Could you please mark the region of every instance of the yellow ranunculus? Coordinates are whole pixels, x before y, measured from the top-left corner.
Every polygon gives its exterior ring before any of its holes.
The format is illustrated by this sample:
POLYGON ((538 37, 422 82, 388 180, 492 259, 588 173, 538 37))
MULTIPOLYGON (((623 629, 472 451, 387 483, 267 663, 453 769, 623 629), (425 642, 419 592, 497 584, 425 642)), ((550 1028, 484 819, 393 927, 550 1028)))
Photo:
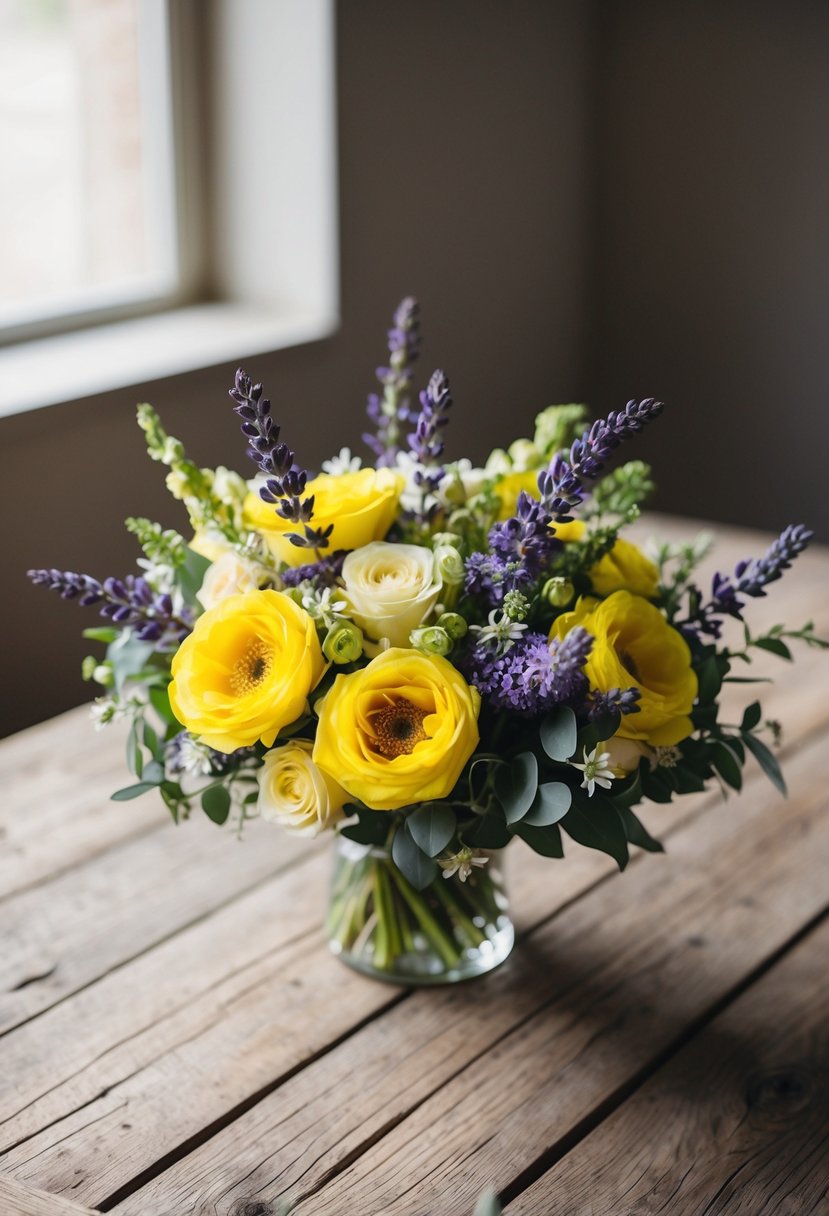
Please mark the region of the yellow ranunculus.
MULTIPOLYGON (((385 536, 394 520, 405 479, 397 470, 364 468, 357 471, 333 475, 323 473, 307 483, 305 496, 313 496, 315 501, 312 526, 319 529, 334 524, 328 551, 353 550, 385 536)), ((264 537, 275 558, 293 567, 313 559, 308 550, 294 545, 286 538, 289 533, 302 533, 302 526, 282 518, 273 505, 266 504, 256 492, 251 492, 244 502, 244 522, 264 537)))
MULTIPOLYGON (((635 544, 619 536, 615 542, 611 551, 599 560, 588 573, 595 593, 600 596, 608 596, 620 589, 650 599, 655 598, 658 592, 659 580, 659 571, 655 564, 649 560, 635 544)), ((582 539, 586 530, 584 521, 574 520, 569 523, 555 525, 555 535, 565 543, 582 539)))
POLYGON ((500 498, 499 520, 507 520, 515 515, 519 494, 523 490, 533 498, 539 499, 538 480, 539 468, 516 472, 506 473, 498 478, 494 485, 494 492, 500 498))
POLYGON ((479 741, 477 722, 481 698, 446 658, 411 650, 392 648, 379 655, 366 667, 351 674, 338 676, 318 709, 320 715, 313 755, 314 762, 361 802, 377 810, 395 810, 415 802, 440 799, 449 794, 479 741))
POLYGON ((344 803, 348 800, 347 794, 337 782, 321 771, 311 758, 312 742, 302 739, 293 739, 267 753, 262 767, 257 774, 259 786, 258 809, 261 819, 277 824, 293 834, 314 837, 341 818, 344 803))
POLYGON ((660 611, 645 599, 625 591, 617 591, 601 602, 589 597, 580 599, 574 611, 562 615, 554 621, 550 636, 562 638, 575 626, 583 626, 595 639, 584 669, 591 686, 601 692, 617 688, 637 687, 640 691, 639 712, 622 717, 617 737, 644 741, 652 746, 671 746, 687 737, 694 730, 690 715, 697 692, 697 678, 691 666, 690 649, 680 633, 670 625, 660 611))
POLYGON ((174 715, 190 731, 209 746, 226 753, 260 741, 271 747, 279 730, 295 721, 305 710, 308 695, 322 677, 324 662, 314 622, 302 608, 281 592, 265 590, 230 596, 202 615, 172 660, 172 680, 168 690, 174 715))

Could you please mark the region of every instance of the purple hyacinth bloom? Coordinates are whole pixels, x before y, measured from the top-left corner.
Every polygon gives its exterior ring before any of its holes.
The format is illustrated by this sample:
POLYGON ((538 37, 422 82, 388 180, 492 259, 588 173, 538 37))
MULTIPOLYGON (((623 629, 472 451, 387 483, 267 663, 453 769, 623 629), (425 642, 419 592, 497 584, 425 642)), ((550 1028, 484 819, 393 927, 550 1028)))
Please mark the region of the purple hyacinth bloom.
POLYGON ((26 572, 33 583, 55 589, 65 599, 77 599, 82 606, 100 604, 100 615, 116 624, 131 627, 139 640, 156 643, 159 650, 174 650, 192 629, 193 617, 189 608, 181 606, 176 613, 170 594, 154 592, 144 577, 128 575, 124 580, 111 577, 101 582, 91 576, 52 569, 37 569, 26 572))
POLYGON ((413 374, 412 365, 418 356, 420 347, 419 305, 413 297, 405 297, 395 311, 392 328, 388 332, 389 366, 376 368, 376 375, 382 386, 382 395, 375 393, 369 395, 367 406, 368 417, 375 427, 375 434, 363 434, 363 440, 375 455, 377 467, 393 465, 400 447, 399 442, 405 428, 416 421, 418 412, 412 405, 410 391, 413 374))

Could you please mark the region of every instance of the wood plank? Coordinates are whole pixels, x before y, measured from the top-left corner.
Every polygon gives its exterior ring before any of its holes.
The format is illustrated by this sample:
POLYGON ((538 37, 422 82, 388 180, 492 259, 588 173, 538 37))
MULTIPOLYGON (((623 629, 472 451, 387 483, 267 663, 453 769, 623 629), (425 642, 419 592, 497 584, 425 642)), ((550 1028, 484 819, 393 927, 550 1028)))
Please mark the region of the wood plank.
POLYGON ((0 1213, 4 1216, 98 1216, 91 1209, 85 1208, 66 1198, 56 1197, 23 1185, 10 1178, 0 1176, 0 1213))
POLYGON ((0 1032, 6 1032, 48 1008, 295 861, 308 851, 308 843, 258 823, 249 824, 248 841, 241 844, 234 838, 232 827, 218 828, 202 815, 176 828, 167 823, 153 831, 118 846, 41 885, 10 898, 2 906, 4 948, 0 960, 0 1032))
POLYGON ((112 791, 127 783, 124 752, 126 732, 119 723, 96 733, 85 706, 65 713, 53 720, 0 741, 0 771, 4 794, 0 804, 0 900, 103 852, 126 839, 135 837, 170 819, 160 800, 148 797, 120 806, 109 801, 112 791))
POLYGON ((640 864, 624 879, 604 884, 541 928, 508 967, 469 993, 450 994, 442 1008, 417 997, 340 1048, 351 1071, 341 1078, 332 1053, 263 1103, 253 1135, 245 1118, 116 1209, 135 1216, 146 1206, 170 1213, 226 1216, 240 1199, 272 1202, 279 1196, 299 1200, 294 1216, 330 1216, 352 1209, 364 1216, 410 1216, 415 1196, 419 1211, 466 1215, 484 1186, 510 1183, 678 1042, 826 906, 829 827, 822 785, 826 772, 825 743, 818 741, 802 758, 792 799, 785 809, 764 789, 754 788, 726 811, 718 808, 676 835, 667 864, 640 864), (393 1048, 379 1082, 373 1060, 382 1053, 379 1035, 393 1048), (345 1126, 342 1110, 357 1112, 345 1126), (325 1114, 336 1094, 336 1112, 325 1114))
MULTIPOLYGON (((401 1176, 436 1170, 436 1187, 423 1192, 436 1209, 455 1188, 453 1159, 471 1149, 457 1210, 471 1211, 475 1194, 491 1179, 485 1162, 493 1160, 508 1173, 538 1155, 550 1105, 557 1106, 561 1135, 605 1097, 665 1045, 791 936, 826 898, 824 875, 829 853, 829 821, 799 788, 812 790, 816 773, 825 774, 825 747, 818 742, 800 764, 797 796, 784 808, 772 788, 755 781, 746 798, 710 810, 676 835, 670 859, 638 862, 623 880, 603 883, 539 929, 504 969, 478 983, 444 992, 417 992, 294 1076, 119 1207, 124 1213, 230 1213, 240 1199, 271 1202, 280 1194, 314 1196, 300 1212, 342 1211, 346 1200, 362 1213, 395 1211, 401 1176), (592 1038, 613 1064, 594 1073, 582 1056, 592 1038), (486 1158, 474 1150, 502 1134, 507 1141, 486 1158), (528 1128, 516 1107, 531 1101, 538 1108, 528 1128), (359 1160, 327 1186, 324 1181, 356 1155, 359 1160), (686 995, 683 973, 695 973, 694 990, 686 995), (619 1014, 629 1006, 640 1010, 638 1021, 619 1014)), ((221 1030, 197 1036, 174 1053, 9 1153, 4 1166, 19 1177, 60 1193, 71 1186, 83 1202, 104 1203, 178 1141, 185 1142, 235 1104, 254 1067, 274 1078, 274 1065, 292 1058, 263 1026, 268 1011, 281 1002, 281 1024, 299 1039, 312 1023, 290 989, 299 964, 224 1009, 221 1030), (159 1108, 164 1110, 163 1134, 157 1126, 159 1108)), ((380 989, 309 955, 300 962, 307 985, 319 996, 313 1011, 332 1035, 349 1021, 354 998, 380 989)), ((294 1058, 308 1058, 307 1041, 294 1058)))
POLYGON ((621 1211, 715 1216, 739 1212, 759 1216, 829 1212, 829 923, 825 922, 721 1015, 586 1138, 507 1207, 508 1216, 570 1216, 588 1198, 594 1216, 610 1216, 621 1211))

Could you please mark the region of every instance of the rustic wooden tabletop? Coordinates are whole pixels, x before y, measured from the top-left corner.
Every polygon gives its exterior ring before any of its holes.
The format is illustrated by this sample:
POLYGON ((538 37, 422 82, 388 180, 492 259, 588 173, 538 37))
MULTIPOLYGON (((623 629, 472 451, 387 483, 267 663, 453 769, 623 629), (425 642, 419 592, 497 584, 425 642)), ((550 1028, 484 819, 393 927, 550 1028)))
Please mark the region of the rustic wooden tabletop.
MULTIPOLYGON (((444 990, 405 991, 362 978, 329 955, 321 935, 329 852, 254 823, 241 843, 203 819, 174 829, 153 799, 113 804, 108 794, 124 782, 123 739, 115 728, 96 734, 82 708, 1 743, 0 858, 0 1213, 4 1216, 77 1216, 102 1209, 124 1216, 273 1216, 287 1200, 296 1216, 469 1216, 485 1186, 497 1188, 509 1216, 651 1213, 764 1216, 829 1212, 829 654, 802 650, 793 666, 768 657, 753 674, 775 674, 776 684, 759 686, 767 714, 785 722, 782 758, 791 793, 785 801, 755 767, 747 769, 744 791, 724 801, 717 790, 644 810, 648 827, 666 841, 666 856, 637 856, 623 877, 605 856, 572 846, 565 862, 545 861, 514 845, 507 869, 519 939, 510 961, 486 978, 444 990)), ((829 554, 813 549, 753 609, 754 623, 813 621, 829 636, 829 554)), ((769 538, 722 528, 714 564, 730 569, 738 557, 760 552, 769 538)), ((756 686, 731 686, 734 706, 755 699, 756 686)), ((663 535, 689 531, 662 519, 663 535)))

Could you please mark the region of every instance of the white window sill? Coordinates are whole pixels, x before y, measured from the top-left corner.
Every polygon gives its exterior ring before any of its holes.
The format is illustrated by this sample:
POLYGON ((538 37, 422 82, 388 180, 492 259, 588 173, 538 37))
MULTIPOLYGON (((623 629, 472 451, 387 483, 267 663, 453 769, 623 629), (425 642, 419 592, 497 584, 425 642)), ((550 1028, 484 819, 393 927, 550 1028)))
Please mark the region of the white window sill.
POLYGON ((282 314, 274 308, 235 303, 212 303, 180 308, 164 313, 0 348, 0 417, 72 400, 324 338, 335 332, 340 320, 335 314, 316 312, 282 314))

